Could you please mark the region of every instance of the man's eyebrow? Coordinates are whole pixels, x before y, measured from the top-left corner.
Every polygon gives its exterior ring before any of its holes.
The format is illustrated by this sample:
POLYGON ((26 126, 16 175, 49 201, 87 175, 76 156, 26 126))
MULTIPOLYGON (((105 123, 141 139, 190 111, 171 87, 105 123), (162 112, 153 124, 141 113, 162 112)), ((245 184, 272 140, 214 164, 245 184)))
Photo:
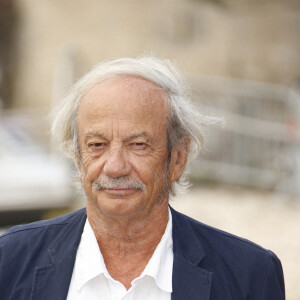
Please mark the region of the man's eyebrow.
MULTIPOLYGON (((148 140, 150 139, 149 135, 145 132, 140 133, 134 134, 126 138, 122 141, 127 142, 134 139, 142 137, 147 139, 148 140)), ((84 136, 84 138, 85 140, 89 138, 93 138, 94 137, 106 140, 108 139, 102 134, 98 133, 89 133, 84 136)))
POLYGON ((150 139, 149 135, 145 132, 141 132, 143 133, 134 134, 128 137, 123 141, 126 142, 127 142, 134 139, 142 137, 146 138, 148 140, 150 139))
POLYGON ((103 139, 107 140, 107 139, 104 135, 97 133, 89 133, 84 136, 85 141, 86 139, 94 137, 103 139))

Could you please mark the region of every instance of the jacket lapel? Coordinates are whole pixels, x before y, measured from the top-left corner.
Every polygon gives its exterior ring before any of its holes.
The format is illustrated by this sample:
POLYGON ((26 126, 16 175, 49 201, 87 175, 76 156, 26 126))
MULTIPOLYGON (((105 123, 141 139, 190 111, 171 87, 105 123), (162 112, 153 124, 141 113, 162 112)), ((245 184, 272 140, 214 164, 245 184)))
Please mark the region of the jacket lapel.
POLYGON ((47 265, 36 267, 31 297, 30 300, 41 300, 39 299, 48 300, 66 300, 71 279, 76 256, 77 249, 80 241, 86 218, 85 210, 83 210, 58 232, 56 240, 53 242, 48 250, 52 263, 47 265))
POLYGON ((173 224, 173 250, 174 254, 173 273, 173 278, 172 283, 173 289, 172 296, 172 300, 208 300, 210 297, 210 292, 212 280, 212 273, 200 267, 202 261, 205 255, 204 250, 199 241, 199 237, 197 237, 190 223, 185 216, 182 215, 171 208, 173 224))

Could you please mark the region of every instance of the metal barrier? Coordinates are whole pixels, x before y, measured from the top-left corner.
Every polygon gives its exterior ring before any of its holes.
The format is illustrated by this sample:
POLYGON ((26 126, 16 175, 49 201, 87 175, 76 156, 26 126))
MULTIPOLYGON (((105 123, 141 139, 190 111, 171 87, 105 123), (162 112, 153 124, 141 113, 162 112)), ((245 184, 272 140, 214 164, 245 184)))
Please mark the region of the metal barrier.
POLYGON ((299 146, 300 128, 299 124, 300 108, 300 96, 293 90, 282 86, 231 79, 212 78, 194 75, 189 78, 193 88, 199 96, 201 104, 205 107, 209 106, 220 116, 224 118, 225 124, 223 128, 213 128, 207 139, 204 151, 193 165, 191 169, 191 178, 219 181, 234 184, 251 186, 296 194, 300 193, 299 183, 300 159, 299 146))

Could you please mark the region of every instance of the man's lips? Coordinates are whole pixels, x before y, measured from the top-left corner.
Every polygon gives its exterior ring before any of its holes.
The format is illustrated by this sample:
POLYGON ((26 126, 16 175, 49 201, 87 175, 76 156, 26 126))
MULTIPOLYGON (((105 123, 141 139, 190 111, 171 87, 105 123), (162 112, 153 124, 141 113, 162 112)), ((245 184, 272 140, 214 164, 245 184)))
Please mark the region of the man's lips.
POLYGON ((126 188, 124 189, 105 189, 101 190, 103 191, 107 194, 113 196, 126 196, 132 194, 138 190, 136 189, 130 188, 126 188))

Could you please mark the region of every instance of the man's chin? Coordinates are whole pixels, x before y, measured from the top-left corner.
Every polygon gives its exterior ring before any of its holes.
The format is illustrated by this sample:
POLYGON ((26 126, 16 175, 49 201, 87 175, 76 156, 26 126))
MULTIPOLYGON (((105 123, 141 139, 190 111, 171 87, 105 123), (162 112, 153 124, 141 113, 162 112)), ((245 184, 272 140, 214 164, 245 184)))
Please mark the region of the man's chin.
MULTIPOLYGON (((98 209, 99 213, 103 215, 114 217, 129 216, 137 216, 141 211, 143 206, 142 203, 142 199, 136 195, 136 190, 132 193, 128 191, 119 191, 117 192, 111 191, 107 193, 102 191, 97 194, 96 201, 89 201, 91 206, 92 210, 98 209), (97 207, 93 206, 96 205, 97 207)), ((87 207, 88 210, 88 204, 87 207)))

